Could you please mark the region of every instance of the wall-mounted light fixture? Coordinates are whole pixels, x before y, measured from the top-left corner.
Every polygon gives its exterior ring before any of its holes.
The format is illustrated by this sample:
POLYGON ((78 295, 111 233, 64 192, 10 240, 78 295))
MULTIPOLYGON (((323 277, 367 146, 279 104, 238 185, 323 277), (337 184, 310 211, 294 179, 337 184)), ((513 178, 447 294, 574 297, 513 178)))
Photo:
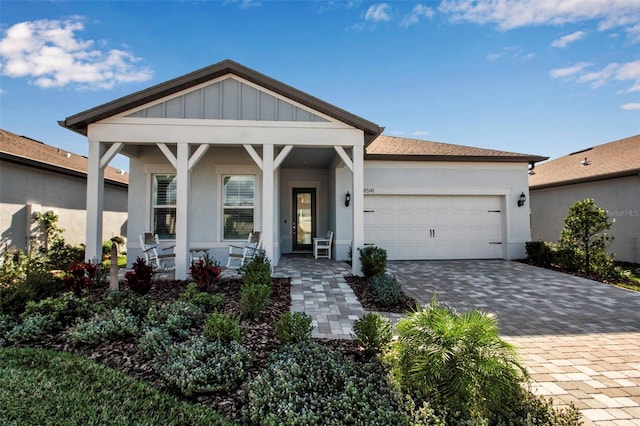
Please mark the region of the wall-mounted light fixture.
POLYGON ((526 195, 522 192, 517 201, 517 203, 518 207, 522 207, 525 204, 526 200, 526 195))
POLYGON ((351 198, 351 196, 348 190, 345 196, 345 205, 347 208, 350 204, 351 198))

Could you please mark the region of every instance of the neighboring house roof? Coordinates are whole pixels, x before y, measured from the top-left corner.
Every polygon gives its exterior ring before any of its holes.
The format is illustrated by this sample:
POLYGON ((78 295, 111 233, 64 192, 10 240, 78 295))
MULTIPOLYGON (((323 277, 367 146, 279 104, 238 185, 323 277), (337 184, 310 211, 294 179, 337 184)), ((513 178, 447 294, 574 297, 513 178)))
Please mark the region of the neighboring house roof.
POLYGON ((578 151, 562 157, 537 165, 534 170, 534 174, 529 175, 530 189, 536 189, 609 179, 640 174, 640 134, 631 137, 615 141, 578 151))
POLYGON ((231 73, 283 96, 361 130, 365 133, 365 141, 368 143, 381 133, 383 129, 376 124, 348 112, 292 87, 230 60, 225 60, 218 63, 132 94, 115 100, 69 117, 58 123, 62 126, 86 136, 88 125, 112 116, 154 101, 167 96, 231 73))
POLYGON ((526 162, 533 163, 546 160, 547 157, 480 148, 421 140, 381 135, 372 142, 366 149, 365 159, 372 160, 378 159, 383 160, 444 161, 505 162, 526 162))
MULTIPOLYGON (((87 178, 88 162, 87 158, 43 143, 24 136, 20 136, 0 128, 0 159, 15 163, 74 176, 87 178)), ((118 185, 128 186, 129 174, 107 165, 104 174, 105 180, 118 185)))

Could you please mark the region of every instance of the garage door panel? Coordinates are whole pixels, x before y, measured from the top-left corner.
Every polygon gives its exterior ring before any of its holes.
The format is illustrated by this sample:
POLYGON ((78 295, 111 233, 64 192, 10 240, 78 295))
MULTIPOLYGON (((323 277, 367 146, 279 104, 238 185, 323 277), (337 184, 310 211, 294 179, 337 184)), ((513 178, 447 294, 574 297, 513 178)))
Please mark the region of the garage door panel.
POLYGON ((373 212, 365 214, 365 241, 386 249, 389 260, 502 258, 502 244, 489 244, 502 242, 502 229, 501 196, 452 196, 366 195, 365 206, 373 212))

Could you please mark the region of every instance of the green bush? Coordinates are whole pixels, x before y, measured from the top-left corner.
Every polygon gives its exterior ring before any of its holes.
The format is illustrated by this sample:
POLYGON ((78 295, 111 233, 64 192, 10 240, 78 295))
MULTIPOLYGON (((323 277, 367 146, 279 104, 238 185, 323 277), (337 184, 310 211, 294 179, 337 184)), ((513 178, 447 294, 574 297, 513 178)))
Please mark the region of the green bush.
POLYGON ((312 319, 308 314, 303 312, 284 312, 275 324, 275 335, 279 342, 285 344, 290 344, 310 341, 313 330, 312 319))
POLYGON ((117 308, 127 310, 131 312, 131 314, 141 319, 146 317, 150 308, 151 303, 148 297, 139 295, 129 289, 125 289, 120 291, 110 291, 107 296, 105 303, 107 309, 112 309, 117 308))
POLYGON ((368 282, 368 288, 369 296, 373 302, 382 307, 389 307, 394 306, 402 301, 404 295, 399 284, 394 276, 387 274, 379 274, 370 278, 368 282))
POLYGON ((356 343, 363 348, 366 355, 371 356, 381 353, 391 341, 393 336, 391 322, 387 319, 376 313, 367 313, 361 318, 355 321, 353 328, 356 338, 356 343))
POLYGON ((253 319, 259 317, 268 304, 271 293, 271 288, 269 285, 259 284, 243 284, 240 291, 240 310, 243 317, 253 319))
POLYGON ((50 316, 58 323, 63 327, 73 324, 77 318, 87 318, 91 313, 90 300, 85 297, 78 297, 71 292, 66 292, 57 297, 50 297, 36 302, 32 301, 28 302, 22 317, 26 319, 28 317, 36 314, 40 314, 50 316))
POLYGON ((573 426, 582 425, 581 414, 572 403, 568 407, 560 409, 554 408, 552 400, 536 396, 529 390, 521 386, 507 399, 503 401, 503 410, 499 413, 495 413, 488 418, 488 424, 522 426, 538 425, 557 426, 573 426))
POLYGON ((59 292, 62 288, 60 281, 56 280, 50 273, 42 269, 29 269, 25 274, 24 279, 18 279, 11 281, 0 282, 0 313, 11 314, 9 315, 17 316, 24 312, 27 302, 32 301, 38 301, 47 297, 53 296, 59 292))
POLYGON ((360 254, 361 268, 365 278, 370 278, 377 275, 385 273, 387 264, 387 253, 384 249, 374 246, 367 246, 358 250, 360 254))
POLYGON ((376 363, 371 363, 358 365, 343 357, 339 352, 326 349, 312 342, 288 345, 273 354, 269 366, 244 386, 247 401, 243 408, 244 423, 259 425, 312 425, 345 424, 395 425, 403 424, 404 415, 392 389, 387 382, 384 370, 376 363))
POLYGON ((54 332, 61 328, 59 322, 57 322, 53 316, 40 313, 35 313, 23 319, 23 321, 15 326, 12 330, 7 333, 6 338, 7 341, 16 343, 34 341, 39 340, 53 332, 54 332))
POLYGON ((216 259, 212 259, 206 254, 196 262, 192 262, 190 269, 190 273, 193 279, 201 290, 210 289, 212 285, 218 281, 222 269, 220 268, 219 263, 216 259))
POLYGON ((212 312, 207 318, 204 325, 203 333, 206 339, 210 341, 219 341, 224 344, 228 344, 232 342, 238 342, 241 338, 241 333, 239 320, 235 315, 227 313, 212 312))
POLYGON ((121 308, 115 308, 101 313, 95 314, 94 317, 88 320, 82 320, 76 324, 70 332, 69 337, 72 342, 77 344, 81 343, 93 345, 110 342, 134 336, 138 334, 140 329, 139 320, 131 311, 121 308))
POLYGON ((200 393, 222 391, 232 391, 238 388, 245 378, 248 366, 250 366, 251 358, 249 351, 237 342, 232 342, 226 345, 218 341, 212 342, 208 341, 201 336, 193 336, 189 340, 168 347, 166 358, 160 360, 155 367, 157 373, 169 384, 177 387, 184 395, 189 396, 200 393))
POLYGON ((271 265, 270 261, 266 256, 264 251, 260 250, 252 260, 242 266, 240 270, 244 274, 243 281, 243 285, 264 285, 271 286, 271 265))
POLYGON ((46 253, 47 265, 47 269, 56 270, 67 270, 70 265, 75 262, 83 262, 85 255, 85 250, 84 246, 73 246, 65 243, 63 239, 57 239, 51 243, 51 245, 46 253))
POLYGON ((223 310, 225 302, 223 297, 219 295, 201 291, 196 283, 190 283, 184 292, 180 295, 180 299, 201 307, 207 314, 216 310, 223 310))
POLYGON ((12 316, 4 314, 0 314, 0 348, 9 345, 8 335, 14 328, 18 324, 12 316))
POLYGON ((530 262, 536 265, 547 268, 556 262, 556 258, 555 251, 554 247, 549 243, 542 241, 529 241, 525 243, 527 255, 530 262))
POLYGON ((174 338, 165 327, 157 326, 144 326, 144 333, 140 338, 138 342, 138 350, 142 356, 148 359, 158 359, 165 356, 168 347, 174 343, 174 338))
POLYGON ((191 303, 181 300, 165 304, 158 308, 154 306, 149 309, 146 325, 150 327, 161 327, 166 329, 173 338, 184 339, 191 334, 191 329, 202 325, 205 315, 202 308, 191 303))
POLYGON ((438 406, 461 412, 463 418, 480 419, 499 413, 504 409, 504 401, 516 392, 527 377, 525 369, 518 361, 514 348, 499 337, 496 317, 479 311, 470 311, 459 314, 446 307, 438 306, 435 296, 430 306, 425 309, 419 309, 400 321, 397 326, 399 337, 388 358, 392 366, 393 376, 402 389, 420 401, 426 400, 438 406))

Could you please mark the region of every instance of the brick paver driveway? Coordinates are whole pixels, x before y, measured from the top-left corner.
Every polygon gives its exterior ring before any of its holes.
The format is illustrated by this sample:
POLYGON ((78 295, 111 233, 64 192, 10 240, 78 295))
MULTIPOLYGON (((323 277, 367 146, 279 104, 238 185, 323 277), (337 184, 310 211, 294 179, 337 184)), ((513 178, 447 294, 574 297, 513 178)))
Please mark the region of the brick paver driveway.
POLYGON ((428 304, 436 290, 439 300, 447 302, 459 310, 473 308, 497 314, 502 335, 516 346, 534 381, 534 391, 539 394, 552 397, 557 405, 573 403, 582 411, 586 425, 640 425, 640 294, 589 280, 516 262, 484 260, 480 261, 388 261, 388 270, 396 276, 407 294, 424 304, 428 304))

